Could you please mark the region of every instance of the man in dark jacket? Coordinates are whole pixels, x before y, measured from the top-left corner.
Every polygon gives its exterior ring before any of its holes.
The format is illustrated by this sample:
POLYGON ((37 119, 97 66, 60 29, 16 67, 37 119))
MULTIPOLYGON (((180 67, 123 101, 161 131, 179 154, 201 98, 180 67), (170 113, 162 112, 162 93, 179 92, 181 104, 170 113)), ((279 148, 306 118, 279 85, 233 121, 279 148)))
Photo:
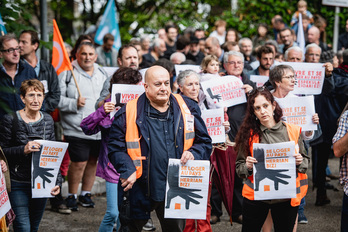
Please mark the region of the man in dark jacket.
POLYGON ((191 115, 183 114, 177 99, 171 94, 170 83, 170 76, 167 70, 159 66, 153 66, 147 70, 145 78, 145 93, 140 96, 135 104, 129 103, 118 111, 113 122, 110 132, 110 138, 108 147, 109 151, 109 159, 120 175, 119 199, 122 199, 125 192, 129 191, 130 205, 130 214, 132 222, 128 224, 130 231, 140 231, 150 217, 150 211, 154 209, 161 223, 162 231, 183 231, 185 223, 185 219, 168 219, 164 218, 164 208, 166 183, 168 162, 169 158, 181 159, 181 163, 184 164, 189 160, 208 160, 212 149, 211 141, 206 128, 204 122, 200 116, 200 111, 197 104, 191 99, 184 97, 184 103, 183 108, 188 108, 191 115), (129 150, 135 149, 133 140, 129 140, 127 128, 133 128, 139 133, 140 140, 139 141, 141 152, 141 159, 131 159, 132 154, 129 150), (184 152, 184 146, 186 146, 189 138, 188 134, 194 135, 194 140, 192 146, 184 152), (135 119, 135 123, 129 116, 130 112, 136 112, 135 119), (136 170, 142 163, 142 172, 141 176, 136 170), (127 107, 132 106, 137 108, 130 111, 127 107))
POLYGON ((45 100, 43 106, 43 110, 49 113, 54 111, 57 107, 60 99, 60 90, 58 82, 58 78, 54 68, 51 64, 43 60, 39 60, 36 55, 36 51, 39 47, 40 43, 37 32, 30 30, 26 30, 20 33, 19 40, 20 54, 23 59, 34 68, 37 78, 43 83, 45 90, 45 100))
POLYGON ((5 114, 11 112, 19 110, 25 107, 20 97, 19 91, 21 84, 24 80, 31 79, 35 79, 36 75, 34 69, 29 65, 25 62, 20 60, 19 45, 16 36, 13 34, 8 34, 0 37, 0 59, 3 59, 3 63, 0 66, 0 121, 5 114))

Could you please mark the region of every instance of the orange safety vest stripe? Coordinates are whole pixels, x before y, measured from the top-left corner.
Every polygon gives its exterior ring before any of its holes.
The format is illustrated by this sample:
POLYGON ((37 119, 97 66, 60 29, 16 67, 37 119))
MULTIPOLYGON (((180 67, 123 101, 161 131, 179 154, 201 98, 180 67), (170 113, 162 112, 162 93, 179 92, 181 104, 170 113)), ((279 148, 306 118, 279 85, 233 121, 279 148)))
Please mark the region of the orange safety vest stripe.
MULTIPOLYGON (((291 205, 294 206, 298 206, 300 203, 302 198, 306 195, 308 188, 308 179, 306 174, 297 172, 296 183, 296 198, 292 198, 291 201, 291 205)), ((254 191, 253 176, 249 176, 245 182, 243 187, 242 194, 245 197, 250 200, 254 200, 254 191)), ((300 127, 296 125, 285 123, 290 141, 294 141, 296 145, 301 132, 301 127, 300 127)), ((253 140, 250 139, 250 152, 253 157, 253 148, 252 144, 254 143, 258 143, 259 141, 259 137, 255 136, 254 136, 253 140)))
MULTIPOLYGON (((126 136, 125 136, 127 148, 127 152, 133 161, 136 168, 136 177, 137 179, 141 177, 143 169, 142 165, 142 160, 147 159, 141 155, 140 139, 137 124, 136 126, 137 108, 137 104, 138 98, 132 100, 127 103, 126 108, 126 136)), ((188 150, 193 144, 194 139, 195 135, 193 124, 191 129, 188 125, 188 120, 194 120, 193 116, 192 116, 190 111, 182 97, 178 94, 173 94, 179 104, 184 121, 184 130, 185 134, 184 138, 184 151, 188 150)))

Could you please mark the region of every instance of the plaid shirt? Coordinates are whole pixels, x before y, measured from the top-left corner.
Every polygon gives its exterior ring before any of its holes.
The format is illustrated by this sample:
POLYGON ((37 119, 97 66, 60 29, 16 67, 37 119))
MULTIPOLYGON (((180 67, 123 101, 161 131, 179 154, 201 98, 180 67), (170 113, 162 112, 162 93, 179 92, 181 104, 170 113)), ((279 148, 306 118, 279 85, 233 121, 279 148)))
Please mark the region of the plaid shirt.
MULTIPOLYGON (((348 110, 346 111, 345 111, 340 120, 338 129, 332 141, 334 143, 338 141, 340 139, 347 133, 348 133, 348 110)), ((343 157, 342 163, 340 171, 340 184, 343 185, 344 185, 344 191, 347 196, 348 194, 348 157, 347 159, 348 153, 346 153, 343 157)))

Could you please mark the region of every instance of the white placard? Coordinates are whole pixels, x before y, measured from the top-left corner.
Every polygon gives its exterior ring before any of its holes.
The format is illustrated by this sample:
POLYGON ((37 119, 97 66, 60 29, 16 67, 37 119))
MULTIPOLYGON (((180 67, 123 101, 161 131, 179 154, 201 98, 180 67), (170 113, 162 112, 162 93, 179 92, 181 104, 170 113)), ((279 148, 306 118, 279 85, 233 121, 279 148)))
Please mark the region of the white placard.
POLYGON ((225 134, 225 129, 223 125, 224 119, 224 110, 223 108, 219 108, 217 109, 203 110, 201 116, 204 121, 207 128, 209 134, 212 139, 212 143, 224 143, 226 139, 225 134))
POLYGON ((41 145, 41 151, 32 153, 32 173, 31 177, 32 189, 32 198, 54 197, 50 193, 52 188, 56 186, 56 181, 59 169, 69 143, 44 140, 34 140, 41 145))
POLYGON ((254 82, 255 82, 257 87, 262 87, 269 79, 269 77, 268 76, 254 75, 250 75, 250 80, 254 82))
POLYGON ((222 77, 203 82, 202 81, 201 85, 208 101, 215 104, 217 108, 228 107, 246 102, 246 95, 244 89, 242 89, 243 83, 240 79, 234 76, 222 76, 222 77))
POLYGON ((283 111, 283 116, 282 120, 288 123, 294 124, 302 127, 302 131, 308 131, 317 130, 317 125, 313 123, 312 118, 315 112, 314 98, 312 94, 311 96, 299 97, 296 96, 283 98, 277 98, 276 100, 283 111))
POLYGON ((136 98, 141 95, 145 91, 143 85, 138 85, 118 84, 113 84, 112 89, 111 98, 111 102, 113 102, 116 106, 113 112, 110 113, 110 118, 113 118, 117 111, 126 103, 136 98))
POLYGON ((254 193, 254 199, 257 200, 286 199, 296 197, 296 166, 294 154, 295 154, 295 141, 286 142, 273 144, 265 144, 253 143, 253 156, 258 162, 253 165, 254 193))
POLYGON ((1 218, 11 209, 11 205, 9 199, 8 193, 6 187, 5 177, 1 170, 0 171, 0 207, 0 218, 1 218))
POLYGON ((346 0, 322 0, 322 4, 325 5, 335 6, 342 7, 348 7, 348 1, 346 0))
POLYGON ((201 71, 201 66, 197 65, 175 65, 175 72, 177 77, 179 75, 181 71, 190 70, 192 70, 198 73, 202 72, 201 71))
POLYGON ((149 68, 143 68, 145 69, 140 69, 139 72, 140 72, 142 76, 142 80, 139 84, 138 82, 138 85, 144 85, 145 81, 145 74, 148 69, 149 68))
POLYGON ((112 76, 119 68, 120 67, 103 67, 103 68, 106 72, 108 77, 112 76))
POLYGON ((167 181, 166 186, 165 207, 164 218, 171 218, 194 219, 206 219, 207 203, 208 199, 209 177, 210 165, 209 161, 195 160, 190 160, 184 165, 181 164, 179 159, 169 159, 168 166, 167 181))
POLYGON ((325 76, 325 67, 323 67, 324 63, 313 63, 291 62, 284 62, 280 64, 288 65, 292 66, 295 71, 296 77, 297 75, 296 82, 297 82, 292 92, 293 94, 297 94, 304 95, 302 94, 311 95, 316 95, 321 94, 324 80, 325 76))

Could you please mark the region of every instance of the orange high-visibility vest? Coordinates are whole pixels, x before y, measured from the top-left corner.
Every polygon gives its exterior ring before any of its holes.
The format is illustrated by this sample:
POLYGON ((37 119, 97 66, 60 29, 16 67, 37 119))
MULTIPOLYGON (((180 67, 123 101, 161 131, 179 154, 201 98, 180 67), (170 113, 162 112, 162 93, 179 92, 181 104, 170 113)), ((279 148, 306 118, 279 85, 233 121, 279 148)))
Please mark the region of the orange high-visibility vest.
MULTIPOLYGON (((291 205, 294 207, 300 205, 301 199, 306 195, 308 188, 308 179, 306 174, 297 172, 296 183, 296 198, 292 198, 291 201, 291 205)), ((254 200, 254 186, 253 175, 248 177, 244 184, 243 188, 242 193, 243 196, 250 200, 254 200)), ((294 141, 297 146, 298 141, 301 131, 301 127, 300 127, 296 125, 285 123, 290 141, 294 141)), ((254 136, 253 140, 250 139, 250 152, 253 157, 253 148, 252 144, 254 143, 258 143, 259 142, 259 138, 258 136, 254 136)))
MULTIPOLYGON (((133 161, 136 168, 136 177, 137 179, 141 177, 143 169, 142 165, 142 161, 147 158, 141 155, 140 139, 137 124, 136 126, 137 110, 137 104, 138 98, 135 99, 128 102, 126 106, 126 138, 127 152, 133 161)), ((184 122, 184 151, 188 150, 193 144, 194 139, 195 135, 194 128, 194 118, 186 104, 181 95, 177 94, 173 94, 177 101, 180 107, 184 122), (188 123, 190 121, 192 122, 189 126, 188 123)))

